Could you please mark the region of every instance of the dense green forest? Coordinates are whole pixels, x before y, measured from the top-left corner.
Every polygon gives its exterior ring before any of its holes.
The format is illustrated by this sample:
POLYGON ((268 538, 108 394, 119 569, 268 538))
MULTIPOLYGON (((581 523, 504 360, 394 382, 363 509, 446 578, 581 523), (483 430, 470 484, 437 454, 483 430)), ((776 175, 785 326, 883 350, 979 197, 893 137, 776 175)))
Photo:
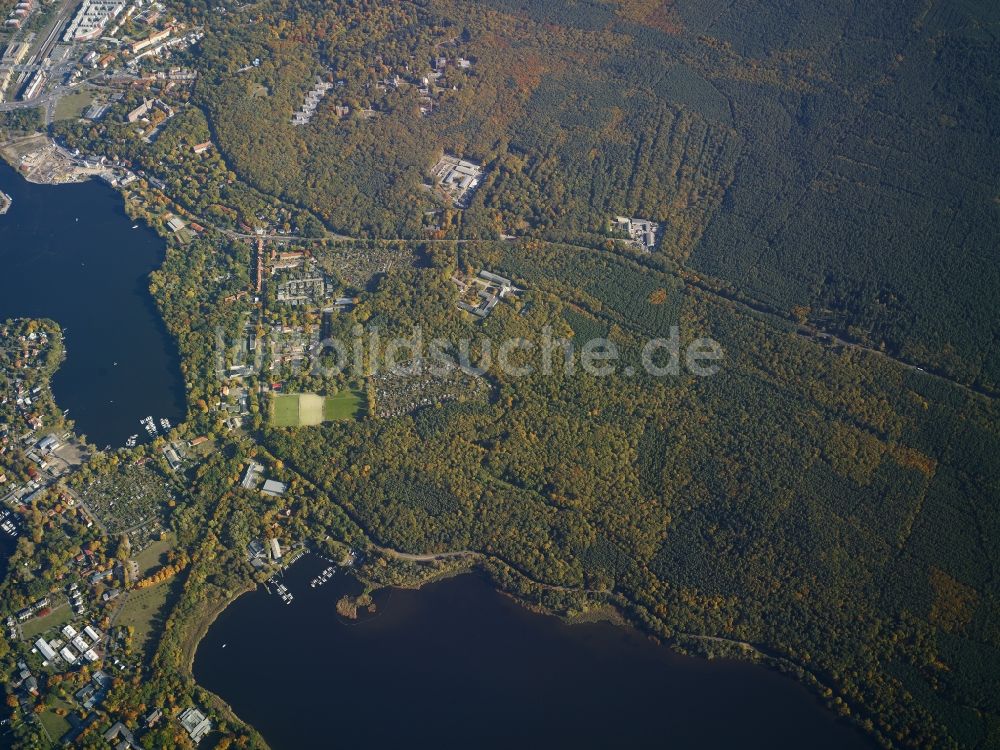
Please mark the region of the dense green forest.
MULTIPOLYGON (((888 747, 1000 747, 1000 484, 998 198, 1000 13, 984 1, 859 4, 630 0, 355 0, 348 2, 265 0, 220 11, 200 2, 173 3, 178 14, 205 26, 207 36, 182 61, 200 73, 190 97, 155 139, 140 139, 124 115, 144 94, 130 92, 102 122, 62 122, 53 133, 73 147, 125 160, 145 177, 126 191, 128 211, 162 231, 167 210, 203 224, 198 234, 172 240, 150 288, 181 353, 190 406, 182 434, 211 440, 168 523, 191 562, 152 654, 150 678, 113 692, 111 705, 130 715, 151 698, 181 691, 207 703, 188 672, 200 629, 210 614, 255 581, 243 549, 252 538, 364 547, 368 583, 410 582, 419 574, 391 554, 469 551, 505 590, 560 613, 611 603, 651 634, 709 655, 755 652, 797 675, 888 747), (246 378, 249 417, 233 429, 225 403, 227 361, 216 345, 287 328, 304 337, 322 326, 323 336, 408 336, 537 340, 544 330, 575 344, 605 336, 621 351, 621 366, 607 378, 560 369, 520 376, 492 367, 481 386, 453 399, 381 416, 371 376, 257 371, 246 378), (266 392, 283 387, 308 392, 368 391, 368 416, 296 430, 268 427, 266 392), (291 266, 254 286, 258 258, 290 248, 303 252, 352 303, 336 315, 280 304, 274 285, 300 272, 291 266), (640 367, 642 344, 678 326, 683 345, 710 335, 726 353, 718 375, 653 377, 640 367), (459 313, 455 277, 485 269, 510 277, 519 288, 482 321, 459 313), (463 211, 435 193, 429 171, 444 151, 480 162, 486 176, 463 211), (618 215, 652 219, 663 229, 650 253, 617 241, 608 225, 618 215), (291 490, 274 502, 238 486, 248 459, 262 460, 291 490), (291 122, 317 81, 331 84, 308 124, 291 122), (276 231, 256 250, 252 231, 276 231)), ((259 739, 230 716, 232 734, 251 746, 259 739)), ((378 388, 404 390, 403 380, 385 377, 378 388)))
POLYGON ((593 377, 577 374, 508 378, 494 371, 499 394, 493 404, 460 404, 428 409, 401 419, 324 426, 321 440, 300 431, 269 432, 268 447, 342 504, 380 543, 408 551, 471 549, 489 554, 534 581, 619 594, 634 616, 662 635, 708 634, 751 643, 788 658, 835 692, 838 709, 901 745, 950 744, 988 746, 998 741, 995 672, 1000 658, 996 584, 1000 425, 994 402, 862 352, 825 350, 766 317, 745 311, 630 260, 565 245, 464 245, 457 261, 440 254, 435 268, 400 271, 390 288, 417 290, 416 298, 391 293, 370 302, 381 321, 445 332, 451 326, 430 303, 445 285, 452 262, 486 261, 532 287, 527 315, 505 308, 484 325, 491 337, 527 336, 547 325, 566 336, 606 334, 619 344, 624 362, 637 362, 641 341, 673 322, 718 339, 728 354, 722 373, 708 378, 593 377))
POLYGON ((665 223, 661 252, 782 311, 796 311, 821 327, 993 391, 999 381, 998 321, 991 300, 1000 285, 994 256, 1000 219, 993 174, 998 141, 997 16, 988 3, 943 4, 907 2, 829 8, 821 2, 779 11, 766 3, 620 2, 541 3, 515 0, 310 4, 277 0, 217 19, 200 62, 205 72, 196 94, 231 165, 252 184, 309 208, 339 232, 414 237, 435 201, 421 186, 440 151, 460 152, 490 165, 486 183, 454 230, 470 238, 523 233, 596 245, 612 214, 644 216, 665 223), (466 71, 449 70, 435 111, 423 118, 417 110, 416 85, 438 55, 465 56, 475 63, 466 71), (294 127, 289 119, 317 78, 338 82, 308 126, 294 127), (378 84, 397 74, 405 83, 397 89, 378 84), (346 118, 334 114, 340 104, 353 108, 346 118))
POLYGON ((655 632, 712 634, 755 644, 783 656, 830 688, 840 711, 853 714, 889 743, 978 746, 1000 743, 994 675, 1000 663, 996 577, 999 422, 994 401, 858 348, 822 348, 796 331, 802 323, 992 392, 997 384, 997 227, 996 13, 981 2, 948 9, 932 2, 788 9, 765 3, 539 2, 516 0, 311 4, 278 0, 211 21, 196 96, 231 168, 251 185, 311 210, 334 231, 369 237, 426 237, 425 211, 446 209, 422 186, 441 151, 484 162, 488 177, 467 211, 444 222, 444 237, 489 240, 506 233, 524 238, 517 245, 465 244, 438 250, 432 267, 394 270, 360 309, 357 319, 404 331, 412 322, 451 336, 455 322, 442 310, 454 264, 500 269, 532 290, 525 315, 506 309, 481 327, 492 336, 529 336, 547 325, 582 338, 606 333, 634 363, 643 337, 664 335, 672 324, 713 335, 728 352, 725 370, 715 378, 495 377, 493 403, 452 404, 398 419, 323 426, 320 442, 289 431, 267 432, 266 444, 338 501, 379 542, 410 551, 470 549, 486 553, 534 581, 614 592, 655 632), (613 251, 606 221, 616 214, 647 217, 664 224, 663 240, 651 257, 613 251), (421 117, 413 85, 384 85, 392 76, 418 82, 441 54, 472 60, 470 69, 452 73, 433 113, 421 117), (335 85, 308 126, 293 126, 289 119, 317 78, 335 85))

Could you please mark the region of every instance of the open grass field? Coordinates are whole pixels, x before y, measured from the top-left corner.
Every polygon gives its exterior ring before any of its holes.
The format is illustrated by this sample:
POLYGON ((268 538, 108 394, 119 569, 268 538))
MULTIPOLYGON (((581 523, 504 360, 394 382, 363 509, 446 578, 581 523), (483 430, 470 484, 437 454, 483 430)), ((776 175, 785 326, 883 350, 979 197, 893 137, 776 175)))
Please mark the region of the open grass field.
POLYGON ((326 421, 333 421, 355 419, 362 413, 364 406, 363 395, 355 391, 343 391, 324 400, 323 415, 326 421))
POLYGON ((272 404, 271 419, 272 425, 276 427, 292 427, 299 426, 298 416, 299 408, 299 396, 295 394, 274 395, 272 404))
POLYGON ((61 708, 69 712, 74 711, 74 706, 57 698, 52 709, 45 710, 38 715, 38 719, 45 731, 55 744, 59 739, 71 728, 67 719, 54 713, 56 708, 61 708))
POLYGON ((55 115, 55 120, 73 119, 81 117, 85 109, 90 106, 93 100, 92 92, 86 89, 82 89, 74 92, 62 98, 57 105, 55 115))
POLYGON ((63 625, 70 621, 73 616, 73 612, 71 608, 67 603, 63 603, 62 605, 56 608, 49 614, 44 617, 36 618, 30 620, 23 625, 21 629, 24 637, 33 640, 46 631, 54 627, 63 625))
POLYGON ((321 424, 324 420, 324 405, 325 399, 319 395, 311 394, 301 394, 298 399, 299 409, 298 418, 300 426, 313 426, 321 424))
POLYGON ((149 653, 154 644, 150 642, 150 636, 153 631, 161 630, 171 606, 181 591, 182 584, 177 577, 147 588, 131 592, 116 620, 116 625, 133 627, 133 644, 136 650, 149 653))
POLYGON ((163 539, 153 542, 145 549, 135 555, 135 559, 138 565, 140 573, 140 577, 144 577, 150 574, 154 570, 166 564, 166 554, 173 548, 174 542, 173 536, 169 534, 163 539))
POLYGON ((277 427, 317 426, 323 422, 356 419, 361 415, 364 405, 363 395, 355 391, 343 391, 333 396, 325 397, 314 394, 284 394, 274 396, 271 411, 271 425, 277 427))

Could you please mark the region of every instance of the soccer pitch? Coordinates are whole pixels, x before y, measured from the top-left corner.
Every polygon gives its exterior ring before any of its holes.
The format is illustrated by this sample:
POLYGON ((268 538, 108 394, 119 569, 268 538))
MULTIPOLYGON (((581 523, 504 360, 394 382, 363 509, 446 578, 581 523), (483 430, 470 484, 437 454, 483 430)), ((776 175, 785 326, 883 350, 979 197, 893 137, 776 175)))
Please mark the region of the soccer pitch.
POLYGON ((355 391, 342 391, 333 396, 324 399, 323 410, 324 421, 334 421, 356 419, 360 414, 363 408, 363 395, 355 391))
POLYGON ((278 427, 291 427, 299 425, 298 417, 299 401, 298 395, 276 395, 273 399, 271 418, 272 425, 278 427))
POLYGON ((364 402, 363 395, 355 391, 343 391, 329 397, 325 397, 314 394, 282 394, 274 396, 271 411, 271 425, 277 427, 315 426, 325 422, 355 419, 361 414, 364 402))

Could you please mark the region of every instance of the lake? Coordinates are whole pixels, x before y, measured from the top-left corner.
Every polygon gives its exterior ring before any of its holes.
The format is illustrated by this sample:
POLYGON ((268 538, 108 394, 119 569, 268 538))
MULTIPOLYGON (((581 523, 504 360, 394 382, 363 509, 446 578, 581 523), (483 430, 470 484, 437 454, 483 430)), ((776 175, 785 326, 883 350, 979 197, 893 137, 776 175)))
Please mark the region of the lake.
POLYGON ((296 598, 288 605, 261 589, 241 597, 218 618, 199 647, 193 669, 198 682, 227 700, 239 716, 253 724, 276 750, 325 746, 470 748, 545 747, 784 748, 872 748, 876 745, 853 727, 836 719, 804 686, 767 668, 747 663, 686 657, 651 642, 637 632, 604 623, 568 625, 557 618, 534 614, 499 593, 480 575, 465 575, 430 585, 419 591, 391 590, 377 594, 378 614, 356 623, 338 617, 334 604, 354 581, 342 571, 323 587, 311 588, 309 582, 326 563, 309 555, 286 572, 285 583, 296 598))
POLYGON ((0 220, 0 319, 17 317, 46 317, 56 320, 65 330, 66 359, 53 378, 52 388, 59 408, 68 409, 78 431, 98 447, 123 445, 131 434, 147 437, 138 420, 148 415, 179 423, 185 416, 185 394, 177 350, 148 291, 148 275, 162 264, 165 242, 144 225, 132 230, 133 223, 125 213, 120 194, 97 180, 79 184, 52 186, 30 184, 7 165, 0 162, 0 189, 13 197, 13 206, 0 220))

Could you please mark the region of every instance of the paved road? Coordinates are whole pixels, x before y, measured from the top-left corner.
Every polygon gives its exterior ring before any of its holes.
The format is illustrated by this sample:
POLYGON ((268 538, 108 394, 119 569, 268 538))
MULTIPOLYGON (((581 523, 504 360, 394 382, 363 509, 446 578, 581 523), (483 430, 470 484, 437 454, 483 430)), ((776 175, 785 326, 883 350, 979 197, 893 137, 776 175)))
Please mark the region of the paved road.
POLYGON ((396 559, 413 562, 431 562, 456 558, 469 557, 480 558, 482 554, 469 550, 463 550, 439 553, 435 553, 415 554, 402 552, 391 548, 383 547, 377 547, 380 552, 396 559))
MULTIPOLYGON (((959 388, 969 394, 993 400, 997 398, 997 394, 977 386, 964 383, 942 372, 928 370, 917 363, 905 360, 886 352, 857 341, 846 340, 836 335, 808 325, 799 325, 795 333, 802 338, 821 345, 840 347, 869 353, 891 361, 903 368, 942 381, 959 388)), ((320 238, 306 238, 283 235, 267 235, 243 234, 213 226, 217 230, 230 237, 250 239, 279 240, 291 240, 311 242, 319 242, 328 240, 343 241, 373 242, 387 244, 412 242, 431 243, 435 242, 461 244, 496 240, 466 239, 439 240, 429 239, 394 239, 353 237, 329 232, 320 238)), ((735 306, 756 312, 786 317, 779 312, 757 303, 725 294, 701 281, 682 268, 675 273, 687 283, 712 296, 735 306)), ((568 246, 591 250, 595 248, 559 243, 568 246)), ((517 237, 504 237, 505 242, 517 241, 517 237)), ((545 240, 535 240, 541 244, 556 244, 545 240)))
POLYGON ((554 591, 593 594, 607 594, 611 592, 583 587, 566 586, 548 583, 534 578, 508 561, 498 556, 467 550, 462 550, 437 553, 406 553, 392 548, 375 546, 377 550, 389 557, 400 560, 411 562, 430 562, 464 558, 478 559, 487 559, 491 557, 507 566, 537 586, 554 591))
MULTIPOLYGON (((964 383, 943 372, 930 370, 920 364, 906 360, 858 341, 849 340, 807 324, 799 324, 793 332, 798 336, 818 345, 862 351, 890 361, 907 370, 947 383, 964 391, 970 395, 995 400, 998 394, 978 386, 964 383)), ((687 283, 703 292, 731 305, 750 311, 790 319, 779 311, 775 311, 764 304, 730 295, 713 288, 681 269, 678 275, 687 283)))
MULTIPOLYGON (((28 60, 14 69, 22 72, 17 84, 17 90, 22 85, 26 74, 41 68, 60 39, 64 29, 72 14, 81 0, 62 0, 45 29, 35 37, 34 46, 29 52, 28 60)), ((26 107, 37 106, 41 99, 30 102, 8 102, 0 105, 0 111, 10 111, 26 107)))
POLYGON ((33 51, 31 62, 36 64, 48 57, 55 45, 59 40, 65 26, 80 0, 63 0, 53 16, 46 30, 39 38, 43 40, 40 46, 33 51))

